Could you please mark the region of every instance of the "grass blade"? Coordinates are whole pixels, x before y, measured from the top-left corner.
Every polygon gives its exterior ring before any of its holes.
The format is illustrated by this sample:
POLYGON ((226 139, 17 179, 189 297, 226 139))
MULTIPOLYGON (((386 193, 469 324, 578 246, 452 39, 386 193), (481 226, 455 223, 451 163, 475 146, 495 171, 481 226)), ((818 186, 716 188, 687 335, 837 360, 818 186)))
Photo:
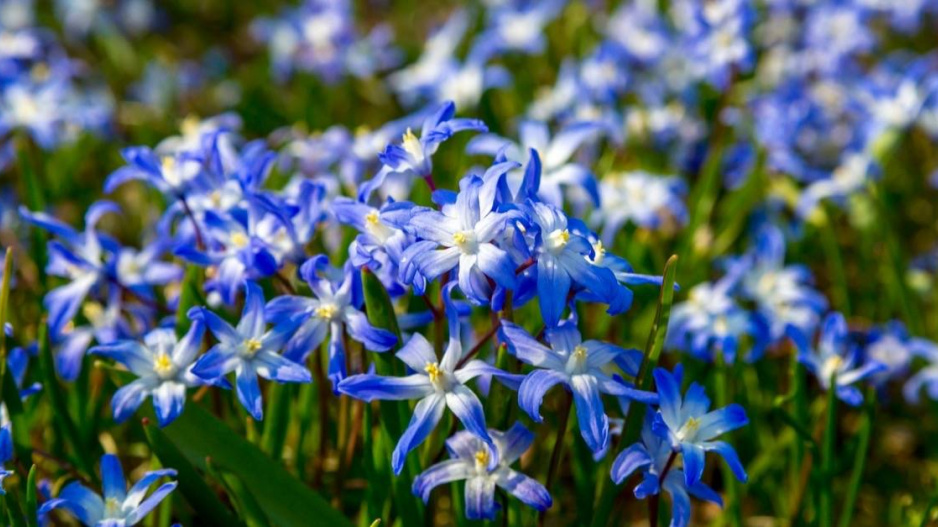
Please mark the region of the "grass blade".
MULTIPOLYGON (((664 275, 656 313, 648 339, 643 359, 636 380, 637 387, 646 391, 651 385, 652 381, 651 373, 657 364, 663 349, 672 305, 674 298, 678 256, 673 254, 666 263, 663 274, 664 275)), ((597 496, 591 522, 592 527, 602 527, 609 522, 614 499, 622 486, 613 484, 609 477, 609 469, 616 456, 608 455, 598 473, 597 496)), ((638 440, 641 430, 645 406, 634 402, 629 409, 620 444, 624 449, 638 440)))
POLYGON ((287 470, 264 454, 260 449, 235 432, 198 405, 190 404, 177 420, 163 430, 165 434, 191 464, 202 470, 207 470, 206 459, 211 458, 220 466, 239 478, 264 510, 271 523, 283 527, 306 526, 312 517, 326 526, 350 527, 351 523, 338 511, 334 509, 317 493, 292 476, 287 470))
POLYGON ((177 471, 177 480, 179 484, 179 490, 198 515, 200 521, 209 526, 226 527, 240 524, 228 508, 221 502, 216 494, 204 480, 197 470, 165 435, 161 429, 148 420, 144 420, 143 429, 151 450, 163 466, 172 468, 177 471))

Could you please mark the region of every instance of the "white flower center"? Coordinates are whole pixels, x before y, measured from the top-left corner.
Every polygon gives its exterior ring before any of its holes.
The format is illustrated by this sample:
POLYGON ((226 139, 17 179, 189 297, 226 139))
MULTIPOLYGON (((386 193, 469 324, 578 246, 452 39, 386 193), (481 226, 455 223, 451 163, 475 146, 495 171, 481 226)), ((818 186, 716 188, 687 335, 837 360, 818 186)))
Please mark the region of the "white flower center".
POLYGON ((262 347, 262 344, 259 340, 251 338, 244 342, 243 349, 243 356, 250 358, 254 357, 257 353, 262 347))
POLYGON ((420 164, 424 158, 424 154, 422 146, 419 140, 409 127, 403 136, 402 144, 402 148, 409 154, 420 164))
POLYGON ((229 240, 232 246, 237 249, 242 249, 248 246, 249 242, 248 236, 241 232, 235 232, 231 234, 230 239, 229 240))
POLYGON ((332 320, 337 314, 339 310, 335 304, 325 303, 316 308, 315 315, 320 318, 327 320, 332 320))
POLYGON ((559 252, 569 243, 570 237, 570 232, 566 229, 556 229, 547 236, 546 243, 547 248, 553 252, 559 252))
POLYGON ((453 242, 464 254, 476 254, 478 251, 478 242, 474 231, 468 230, 456 232, 453 236, 453 242))
POLYGON ((161 377, 165 378, 171 375, 174 369, 174 365, 170 357, 165 352, 161 352, 154 358, 153 370, 161 377))

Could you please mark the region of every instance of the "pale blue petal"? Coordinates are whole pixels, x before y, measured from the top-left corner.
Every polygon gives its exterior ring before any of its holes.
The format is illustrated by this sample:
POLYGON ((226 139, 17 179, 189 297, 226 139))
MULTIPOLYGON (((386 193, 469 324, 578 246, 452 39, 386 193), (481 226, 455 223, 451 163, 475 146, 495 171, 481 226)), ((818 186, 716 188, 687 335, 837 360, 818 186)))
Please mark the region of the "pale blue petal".
POLYGON ((361 374, 349 376, 341 381, 338 386, 338 391, 352 397, 366 401, 378 400, 404 400, 422 398, 434 393, 434 389, 428 377, 422 373, 401 377, 387 377, 370 374, 361 374))
POLYGON ((440 421, 446 408, 445 398, 437 394, 433 394, 419 401, 414 409, 414 413, 407 427, 392 453, 392 467, 396 475, 400 474, 403 468, 407 454, 421 444, 440 421))
POLYGON ((552 370, 536 370, 527 375, 521 385, 518 392, 518 398, 519 406, 536 422, 541 423, 543 419, 539 412, 540 406, 547 391, 559 383, 566 382, 566 377, 563 373, 552 370))

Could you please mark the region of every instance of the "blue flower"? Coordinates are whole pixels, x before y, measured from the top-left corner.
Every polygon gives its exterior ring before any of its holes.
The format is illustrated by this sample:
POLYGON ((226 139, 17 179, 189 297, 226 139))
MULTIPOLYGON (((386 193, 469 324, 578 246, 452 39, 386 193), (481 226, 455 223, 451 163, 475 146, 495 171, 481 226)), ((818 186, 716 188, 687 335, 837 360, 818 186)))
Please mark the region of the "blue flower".
POLYGON ((574 322, 566 321, 545 331, 551 347, 547 347, 536 340, 522 328, 508 321, 502 321, 502 330, 505 337, 516 357, 523 362, 535 366, 535 370, 525 376, 518 390, 519 405, 537 422, 542 422, 539 408, 547 391, 558 384, 565 386, 572 392, 582 436, 594 453, 604 452, 608 444, 609 434, 609 424, 601 397, 602 393, 633 399, 648 404, 657 404, 657 398, 655 394, 635 389, 605 371, 614 363, 620 365, 629 376, 636 376, 641 360, 641 353, 636 350, 627 350, 614 345, 593 340, 583 342, 574 322))
POLYGON ((404 135, 401 145, 389 144, 379 157, 383 165, 381 170, 370 180, 362 185, 359 190, 359 200, 367 201, 372 192, 381 187, 389 176, 404 177, 408 182, 415 178, 422 178, 432 185, 432 157, 441 144, 460 131, 487 131, 484 123, 476 119, 454 118, 455 104, 449 101, 444 103, 433 113, 424 120, 419 139, 409 128, 404 135))
POLYGON ((39 508, 38 515, 45 515, 54 509, 61 508, 68 512, 87 527, 104 527, 131 526, 138 523, 177 487, 177 482, 173 481, 162 484, 151 494, 147 496, 148 489, 161 478, 177 476, 174 469, 164 469, 146 472, 128 491, 119 458, 112 454, 105 454, 101 461, 101 477, 104 496, 98 494, 77 482, 73 482, 65 486, 56 498, 47 501, 39 508))
MULTIPOLYGON (((886 366, 886 370, 872 376, 870 381, 879 386, 892 379, 904 379, 908 377, 909 367, 915 357, 920 357, 930 360, 934 357, 938 357, 938 344, 926 339, 911 336, 903 323, 898 321, 892 321, 884 325, 872 328, 867 334, 863 353, 867 360, 875 361, 886 366)), ((918 392, 923 384, 927 382, 928 374, 922 375, 917 374, 909 378, 905 386, 906 394, 917 400, 918 392)))
POLYGON ((427 241, 414 244, 405 251, 405 258, 410 259, 422 275, 431 280, 458 266, 458 281, 460 289, 471 301, 481 305, 490 302, 493 287, 490 282, 507 289, 514 289, 516 281, 515 270, 516 266, 509 254, 494 243, 497 236, 501 235, 508 223, 523 217, 519 211, 497 212, 493 210, 494 195, 482 196, 483 180, 476 176, 470 176, 461 183, 462 188, 454 204, 444 207, 442 212, 426 209, 416 213, 411 217, 409 225, 418 236, 427 241))
POLYGON ((114 343, 94 347, 88 352, 110 358, 122 364, 139 377, 119 390, 113 395, 112 406, 115 421, 122 422, 131 416, 147 397, 152 397, 155 413, 160 426, 167 426, 182 412, 185 402, 187 388, 209 382, 192 374, 191 369, 200 350, 205 327, 201 320, 195 320, 182 340, 177 339, 175 330, 167 328, 154 329, 145 336, 142 343, 135 340, 121 340, 114 343))
MULTIPOLYGON (((414 373, 404 377, 387 377, 369 373, 353 375, 341 381, 337 389, 344 394, 367 401, 419 399, 412 418, 394 450, 391 463, 396 475, 403 469, 406 455, 422 443, 443 417, 444 409, 449 408, 466 429, 489 445, 492 451, 497 452, 486 427, 482 404, 476 394, 466 386, 467 382, 480 375, 493 375, 500 379, 510 379, 509 375, 476 358, 462 364, 464 351, 459 334, 458 312, 450 297, 454 284, 447 285, 444 295, 448 300, 446 308, 449 321, 449 341, 442 359, 438 359, 432 346, 423 335, 416 332, 396 354, 414 373)), ((497 459, 493 456, 492 463, 497 463, 497 459)))
POLYGON ((868 359, 864 362, 857 344, 849 340, 847 324, 841 313, 831 313, 826 316, 821 325, 816 346, 811 345, 809 336, 796 331, 789 331, 789 336, 798 350, 798 359, 810 373, 815 375, 821 387, 826 390, 830 390, 832 377, 836 374, 836 393, 838 398, 852 406, 859 406, 863 400, 862 392, 853 384, 888 369, 887 365, 868 359))
POLYGON ((13 471, 4 469, 4 465, 13 458, 13 443, 11 425, 10 423, 5 423, 0 428, 0 495, 5 495, 6 493, 2 486, 4 479, 14 473, 13 471))
POLYGON ((540 512, 552 507, 552 499, 547 489, 537 481, 509 467, 530 447, 535 435, 520 423, 515 423, 508 431, 488 430, 495 448, 493 453, 492 445, 465 431, 458 432, 446 441, 446 447, 451 459, 433 465, 418 476, 413 482, 413 493, 427 502, 434 488, 452 482, 465 480, 465 514, 469 520, 494 519, 498 506, 495 501, 495 490, 498 486, 540 512))
POLYGON ((280 322, 268 331, 264 309, 264 299, 262 289, 254 282, 247 282, 244 309, 237 327, 233 327, 213 312, 203 307, 193 308, 188 315, 194 320, 202 319, 219 342, 198 360, 190 372, 206 381, 213 382, 231 372, 236 373, 236 388, 239 401, 254 419, 260 420, 264 417, 258 376, 281 383, 290 382, 307 383, 312 381, 310 373, 305 367, 278 354, 298 326, 299 320, 289 319, 280 322))
POLYGON ((918 403, 920 399, 920 392, 924 386, 929 399, 938 400, 938 344, 919 338, 909 338, 905 331, 891 330, 893 326, 880 334, 872 337, 872 341, 867 348, 867 356, 891 364, 884 356, 893 353, 903 358, 910 354, 926 360, 927 364, 908 379, 903 387, 903 394, 907 401, 914 403, 918 403))
MULTIPOLYGON (((406 202, 389 202, 379 209, 348 198, 339 197, 332 203, 332 211, 339 222, 353 227, 360 232, 348 249, 350 263, 357 268, 367 267, 377 274, 392 296, 398 296, 404 292, 404 286, 400 284, 399 277, 405 249, 417 240, 402 227, 408 223, 414 208, 413 204, 406 202)), ((426 282, 422 275, 415 275, 412 279, 416 288, 423 290, 426 282)))
POLYGON ((564 309, 569 301, 568 296, 573 285, 578 285, 610 305, 609 314, 617 314, 628 308, 632 295, 623 296, 625 288, 619 285, 611 270, 593 264, 587 259, 592 253, 592 246, 586 238, 569 230, 567 217, 558 209, 542 203, 532 203, 533 219, 538 228, 536 236, 537 258, 537 289, 542 317, 548 326, 557 326, 564 309))
POLYGON ((286 345, 283 357, 299 363, 304 363, 308 355, 320 345, 328 331, 330 335, 328 375, 335 388, 346 375, 346 363, 344 337, 347 332, 350 337, 372 351, 386 351, 397 343, 397 336, 387 330, 376 328, 369 323, 365 314, 361 310, 363 303, 359 273, 349 266, 342 270, 330 268, 327 256, 321 255, 306 261, 301 268, 300 273, 310 286, 315 298, 287 295, 272 299, 266 306, 266 316, 272 320, 302 320, 301 324, 286 345))
POLYGON ((816 180, 805 187, 800 196, 796 205, 796 212, 802 218, 806 218, 815 212, 820 203, 826 199, 843 206, 848 198, 865 190, 878 174, 878 167, 867 153, 848 153, 843 156, 841 164, 837 166, 829 176, 816 180))
POLYGON ((688 46, 693 57, 691 65, 696 74, 706 79, 717 88, 725 90, 731 79, 733 68, 746 73, 753 67, 754 52, 746 34, 756 14, 752 0, 719 0, 703 5, 699 8, 688 46))
POLYGON ((566 0, 548 0, 543 2, 525 3, 512 3, 508 2, 492 6, 488 11, 488 28, 477 36, 476 40, 489 41, 492 46, 501 52, 517 51, 528 54, 537 54, 542 52, 546 42, 544 28, 552 20, 561 12, 566 0))
POLYGON ((670 442, 653 432, 653 416, 658 415, 650 409, 646 415, 641 435, 641 442, 631 445, 618 455, 611 470, 611 479, 619 485, 638 469, 642 475, 642 480, 634 489, 634 494, 638 500, 660 494, 662 489, 670 494, 672 502, 672 516, 671 527, 685 527, 690 525, 691 513, 691 505, 689 497, 693 496, 722 506, 723 502, 719 494, 700 480, 689 486, 686 481, 685 469, 675 463, 677 453, 672 450, 670 442))
POLYGON ((701 385, 692 382, 683 398, 680 389, 680 376, 658 367, 653 373, 659 398, 659 409, 652 426, 653 431, 668 442, 672 450, 682 453, 686 487, 692 487, 700 481, 705 465, 705 453, 709 451, 715 452, 724 458, 738 480, 745 481, 747 476, 733 447, 724 441, 712 441, 718 436, 748 424, 748 419, 744 409, 737 403, 710 412, 710 401, 701 385))

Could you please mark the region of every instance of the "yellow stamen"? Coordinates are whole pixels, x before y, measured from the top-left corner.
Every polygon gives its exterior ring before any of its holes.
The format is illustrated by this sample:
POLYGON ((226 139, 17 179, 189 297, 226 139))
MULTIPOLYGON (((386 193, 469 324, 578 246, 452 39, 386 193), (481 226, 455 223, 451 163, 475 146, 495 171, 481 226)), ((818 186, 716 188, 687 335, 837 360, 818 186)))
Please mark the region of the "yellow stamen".
POLYGON ((570 237, 570 232, 566 229, 556 229, 548 235, 547 243, 550 248, 556 250, 562 249, 564 247, 569 243, 570 237))
POLYGON ((262 345, 260 341, 256 339, 248 339, 245 343, 245 351, 249 356, 253 356, 255 354, 261 349, 262 345))
POLYGON ((161 170, 165 176, 165 174, 170 173, 174 171, 176 167, 176 159, 172 156, 164 156, 161 161, 161 170))
POLYGON ((478 469, 487 469, 490 459, 489 452, 485 449, 480 449, 474 455, 476 467, 478 469))
POLYGON ((173 366, 171 358, 165 353, 159 353, 154 360, 154 370, 157 374, 164 375, 168 373, 172 370, 173 366))
POLYGON ((442 370, 440 370, 438 363, 427 363, 424 370, 430 378, 431 383, 437 383, 441 378, 443 374, 442 370))
POLYGON ((331 319, 335 316, 338 311, 338 309, 335 305, 331 304, 323 304, 316 308, 315 313, 317 317, 324 319, 331 319))
POLYGON ((231 235, 230 240, 231 244, 236 248, 242 248, 246 247, 249 243, 249 239, 244 233, 240 232, 235 232, 231 235))
POLYGON ((379 224, 379 215, 377 211, 372 210, 372 211, 368 213, 365 217, 367 224, 374 226, 379 224))
POLYGON ((402 148, 417 160, 419 161, 423 159, 423 155, 421 146, 419 140, 409 127, 403 136, 402 148))
POLYGON ((107 517, 113 517, 117 515, 120 511, 121 507, 121 502, 117 498, 111 497, 106 500, 105 505, 106 510, 105 515, 107 517))
POLYGON ((184 118, 180 125, 180 128, 183 135, 188 136, 195 135, 198 131, 200 121, 198 117, 192 114, 191 114, 184 118))

